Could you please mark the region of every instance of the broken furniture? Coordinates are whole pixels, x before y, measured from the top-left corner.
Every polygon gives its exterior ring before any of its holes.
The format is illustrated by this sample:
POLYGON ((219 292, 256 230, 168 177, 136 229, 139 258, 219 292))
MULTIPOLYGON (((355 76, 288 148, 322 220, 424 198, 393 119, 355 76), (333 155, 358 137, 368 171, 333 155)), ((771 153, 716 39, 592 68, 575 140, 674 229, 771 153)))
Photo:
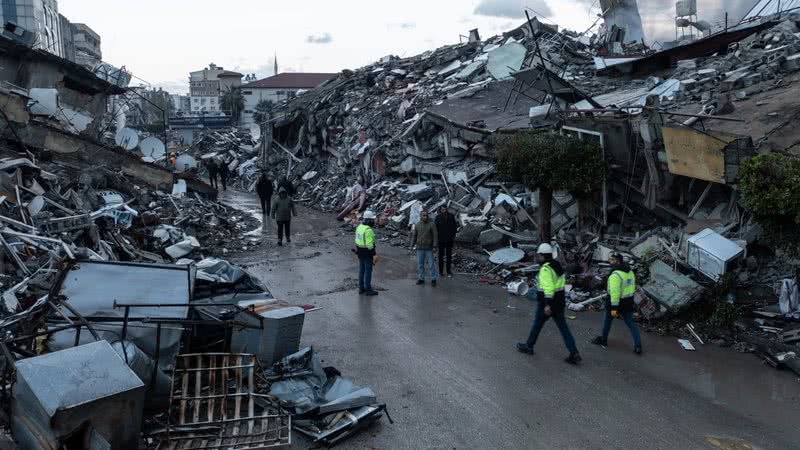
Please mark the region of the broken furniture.
POLYGON ((710 229, 706 229, 688 239, 687 264, 697 270, 714 281, 718 281, 726 274, 730 272, 745 255, 745 249, 710 229))
POLYGON ((642 288, 648 296, 672 312, 676 312, 697 298, 703 292, 703 287, 690 278, 673 270, 661 260, 656 260, 649 266, 650 278, 647 283, 642 288))
POLYGON ((251 450, 282 446, 291 444, 291 418, 279 408, 271 397, 257 393, 256 383, 257 363, 252 354, 229 354, 213 353, 180 355, 176 357, 173 375, 166 435, 159 446, 159 450, 230 450, 251 450))
POLYGON ((56 449, 66 445, 70 448, 115 449, 137 448, 144 405, 145 386, 105 340, 26 359, 16 362, 17 381, 13 388, 12 413, 12 428, 15 438, 22 449, 56 449))

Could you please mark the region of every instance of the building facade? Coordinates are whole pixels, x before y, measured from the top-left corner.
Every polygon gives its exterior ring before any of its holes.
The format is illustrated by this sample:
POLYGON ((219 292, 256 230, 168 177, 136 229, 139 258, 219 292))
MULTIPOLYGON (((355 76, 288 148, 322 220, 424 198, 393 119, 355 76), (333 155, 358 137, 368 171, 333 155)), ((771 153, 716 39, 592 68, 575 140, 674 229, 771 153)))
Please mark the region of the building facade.
POLYGON ((190 73, 190 88, 191 106, 190 111, 194 114, 201 114, 208 113, 217 114, 222 112, 221 101, 221 96, 231 89, 238 88, 241 84, 242 74, 232 71, 228 71, 223 68, 212 63, 208 68, 190 73))
POLYGON ((1 0, 0 5, 0 21, 4 24, 11 22, 24 29, 35 34, 34 47, 47 51, 61 57, 65 57, 62 39, 62 21, 58 11, 57 0, 1 0))
POLYGON ((243 125, 248 125, 256 123, 254 117, 257 106, 260 102, 265 101, 275 104, 295 97, 300 91, 312 89, 329 80, 337 77, 337 74, 329 73, 284 73, 246 84, 241 86, 242 93, 245 99, 245 109, 241 120, 243 125))
POLYGON ((87 25, 80 23, 72 23, 72 37, 75 49, 75 62, 91 69, 95 67, 98 63, 102 61, 101 40, 100 36, 87 25))

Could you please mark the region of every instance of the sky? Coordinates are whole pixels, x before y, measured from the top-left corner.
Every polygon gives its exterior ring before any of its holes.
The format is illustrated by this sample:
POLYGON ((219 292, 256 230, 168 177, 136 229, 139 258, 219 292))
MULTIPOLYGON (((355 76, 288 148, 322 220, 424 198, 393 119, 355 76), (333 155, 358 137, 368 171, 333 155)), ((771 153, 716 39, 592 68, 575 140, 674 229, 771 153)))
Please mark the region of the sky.
MULTIPOLYGON (((255 74, 259 79, 272 75, 273 55, 277 54, 280 72, 337 72, 367 65, 387 55, 410 56, 445 45, 456 43, 473 28, 478 28, 484 39, 523 24, 525 7, 532 8, 531 15, 573 30, 584 31, 595 22, 599 7, 596 0, 380 0, 223 0, 58 0, 59 12, 73 22, 87 24, 101 36, 103 60, 116 66, 124 66, 134 74, 136 83, 162 87, 174 93, 188 93, 188 73, 214 63, 226 69, 255 74)), ((674 0, 639 0, 648 41, 674 39, 674 0)), ((701 18, 713 23, 724 17, 723 6, 740 17, 756 0, 698 0, 701 18)))

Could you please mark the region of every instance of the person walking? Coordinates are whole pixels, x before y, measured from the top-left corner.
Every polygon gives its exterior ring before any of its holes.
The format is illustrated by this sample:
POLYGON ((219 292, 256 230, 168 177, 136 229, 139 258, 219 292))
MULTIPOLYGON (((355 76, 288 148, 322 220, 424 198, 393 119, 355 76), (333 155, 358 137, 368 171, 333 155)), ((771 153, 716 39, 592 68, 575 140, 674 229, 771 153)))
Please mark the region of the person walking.
POLYGON ((570 331, 565 318, 565 286, 566 280, 564 270, 560 263, 553 258, 553 249, 551 245, 544 243, 537 248, 537 260, 541 266, 538 275, 538 291, 529 291, 529 298, 538 300, 535 316, 527 342, 521 342, 516 345, 519 352, 534 355, 534 348, 541 330, 548 319, 553 318, 561 334, 570 355, 564 361, 570 364, 578 364, 582 359, 576 347, 574 338, 570 331))
POLYGON ((217 179, 219 168, 218 164, 215 158, 211 158, 207 164, 207 168, 209 177, 209 181, 213 189, 218 189, 218 183, 217 179))
POLYGON ((265 172, 263 172, 259 178, 256 185, 256 191, 259 197, 263 216, 267 216, 270 214, 272 197, 274 192, 274 185, 270 175, 265 172))
POLYGON ((287 243, 291 243, 291 220, 292 216, 296 216, 296 213, 293 201, 288 195, 285 188, 279 188, 279 196, 273 204, 272 207, 272 218, 276 221, 278 230, 278 245, 283 246, 283 238, 285 233, 287 243))
POLYGON ((438 247, 439 251, 438 260, 438 265, 439 273, 445 275, 445 260, 446 262, 446 273, 448 278, 452 278, 452 253, 458 226, 454 215, 449 212, 447 206, 442 206, 435 220, 439 240, 438 247))
POLYGON ((376 218, 376 214, 370 210, 364 211, 362 222, 356 229, 355 234, 356 253, 359 261, 359 273, 358 278, 359 294, 363 294, 369 296, 375 296, 379 293, 374 291, 371 284, 374 262, 374 258, 376 254, 374 229, 373 229, 376 218))
POLYGON ((607 290, 609 298, 606 307, 606 311, 601 335, 595 338, 591 342, 596 345, 607 346, 607 339, 614 319, 621 317, 630 330, 634 345, 634 352, 640 356, 642 352, 642 346, 639 331, 633 317, 635 307, 634 296, 636 288, 635 274, 620 254, 612 254, 609 260, 613 270, 607 281, 607 290))
POLYGON ((430 275, 432 287, 436 287, 437 283, 437 274, 433 254, 434 249, 438 246, 438 233, 435 224, 430 221, 428 211, 422 210, 420 222, 415 225, 412 237, 412 241, 416 248, 416 252, 418 267, 418 278, 417 285, 425 285, 425 266, 427 261, 430 267, 430 275))
POLYGON ((227 181, 230 175, 230 171, 228 165, 228 161, 227 163, 224 159, 221 163, 219 170, 220 180, 223 187, 223 191, 227 191, 227 181))

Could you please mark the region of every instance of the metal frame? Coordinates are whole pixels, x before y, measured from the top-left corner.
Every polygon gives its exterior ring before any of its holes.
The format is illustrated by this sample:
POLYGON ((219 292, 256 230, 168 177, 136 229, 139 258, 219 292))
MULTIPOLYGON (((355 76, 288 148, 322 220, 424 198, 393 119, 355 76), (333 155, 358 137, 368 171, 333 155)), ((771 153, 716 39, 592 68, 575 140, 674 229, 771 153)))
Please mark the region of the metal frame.
POLYGON ((205 353, 177 355, 172 381, 166 437, 158 448, 162 450, 256 450, 291 444, 291 416, 279 408, 272 397, 255 393, 256 359, 252 354, 205 353))
MULTIPOLYGON (((562 126, 561 130, 571 131, 577 133, 579 139, 582 139, 582 135, 585 134, 600 137, 600 144, 602 152, 602 157, 605 162, 606 158, 606 149, 605 145, 604 134, 602 133, 580 128, 567 126, 562 126)), ((604 174, 602 188, 602 196, 603 226, 608 226, 608 216, 607 212, 608 202, 607 174, 604 174)))

